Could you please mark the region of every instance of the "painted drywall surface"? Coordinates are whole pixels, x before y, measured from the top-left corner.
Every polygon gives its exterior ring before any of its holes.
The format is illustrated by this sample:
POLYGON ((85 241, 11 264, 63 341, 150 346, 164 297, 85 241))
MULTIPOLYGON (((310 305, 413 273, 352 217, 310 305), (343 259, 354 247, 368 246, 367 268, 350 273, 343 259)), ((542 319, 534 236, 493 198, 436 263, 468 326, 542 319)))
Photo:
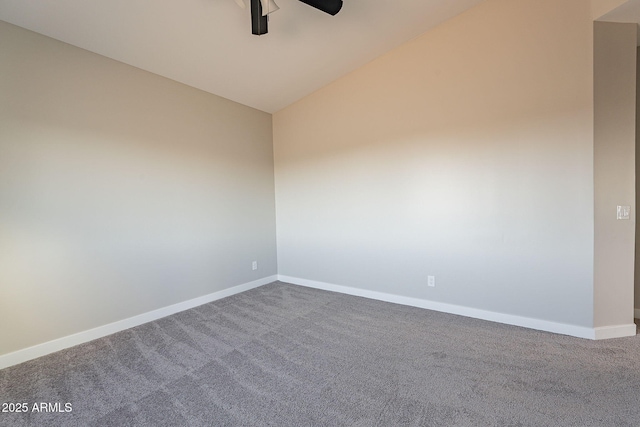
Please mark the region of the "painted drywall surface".
POLYGON ((191 88, 19 28, 0 21, 0 235, 0 355, 9 352, 174 304, 276 273, 275 220, 271 115, 191 88), (252 272, 251 261, 258 260, 260 269, 252 272))
MULTIPOLYGON (((637 210, 638 202, 639 198, 638 193, 640 190, 640 108, 640 48, 637 48, 636 55, 636 143, 635 150, 636 168, 635 195, 636 205, 634 211, 637 210)), ((636 310, 640 310, 640 227, 637 227, 637 214, 636 217, 636 230, 634 280, 634 296, 635 302, 634 306, 636 310)))
POLYGON ((635 155, 636 89, 636 52, 637 24, 594 22, 594 131, 595 233, 594 296, 594 325, 598 327, 633 323, 635 227, 635 155), (617 205, 634 207, 629 220, 616 220, 617 205))
POLYGON ((592 76, 593 30, 588 1, 489 0, 274 115, 274 138, 279 275, 283 275, 576 325, 593 327, 593 80, 592 76), (427 287, 427 275, 435 275, 436 287, 427 287))

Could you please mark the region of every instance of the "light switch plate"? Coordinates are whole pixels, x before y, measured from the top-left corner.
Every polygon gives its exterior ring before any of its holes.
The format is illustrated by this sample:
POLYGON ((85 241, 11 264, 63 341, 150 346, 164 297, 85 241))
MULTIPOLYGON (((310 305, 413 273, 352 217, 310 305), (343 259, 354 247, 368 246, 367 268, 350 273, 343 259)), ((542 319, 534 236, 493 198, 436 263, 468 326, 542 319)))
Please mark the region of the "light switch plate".
POLYGON ((618 205, 617 208, 617 219, 620 220, 629 220, 630 218, 630 206, 622 206, 618 205))

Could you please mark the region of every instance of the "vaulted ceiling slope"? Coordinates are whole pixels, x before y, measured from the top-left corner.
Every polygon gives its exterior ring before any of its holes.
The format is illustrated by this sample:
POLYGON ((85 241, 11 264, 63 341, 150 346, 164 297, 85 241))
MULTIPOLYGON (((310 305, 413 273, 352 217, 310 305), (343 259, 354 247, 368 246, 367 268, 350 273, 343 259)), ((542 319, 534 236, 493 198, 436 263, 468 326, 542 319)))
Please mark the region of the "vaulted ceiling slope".
MULTIPOLYGON (((627 0, 618 7, 607 13, 598 19, 600 21, 626 23, 636 23, 640 24, 640 0, 627 0)), ((640 30, 639 28, 637 39, 637 45, 640 46, 640 30)))
POLYGON ((275 0, 281 9, 270 15, 268 35, 256 36, 251 34, 250 8, 241 9, 234 0, 106 0, 99 1, 72 0, 0 0, 0 19, 139 68, 270 113, 275 112, 446 20, 478 4, 483 0, 345 0, 341 11, 333 17, 296 0, 275 0))

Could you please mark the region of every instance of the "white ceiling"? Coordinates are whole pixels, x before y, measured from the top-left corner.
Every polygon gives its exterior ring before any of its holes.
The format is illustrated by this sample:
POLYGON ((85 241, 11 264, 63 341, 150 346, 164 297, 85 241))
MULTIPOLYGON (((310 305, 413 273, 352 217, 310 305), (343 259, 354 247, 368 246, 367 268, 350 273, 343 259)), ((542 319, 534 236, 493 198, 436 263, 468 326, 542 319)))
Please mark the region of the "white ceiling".
MULTIPOLYGON (((599 18, 598 21, 626 23, 635 23, 640 24, 640 0, 629 0, 617 8, 599 18)), ((640 29, 639 27, 637 44, 640 46, 640 29)))
POLYGON ((0 0, 0 19, 108 57, 264 111, 275 112, 425 31, 477 4, 483 0, 345 0, 341 11, 334 17, 296 0, 275 0, 281 9, 271 15, 268 35, 256 36, 251 34, 249 0, 245 9, 241 9, 233 0, 0 0))

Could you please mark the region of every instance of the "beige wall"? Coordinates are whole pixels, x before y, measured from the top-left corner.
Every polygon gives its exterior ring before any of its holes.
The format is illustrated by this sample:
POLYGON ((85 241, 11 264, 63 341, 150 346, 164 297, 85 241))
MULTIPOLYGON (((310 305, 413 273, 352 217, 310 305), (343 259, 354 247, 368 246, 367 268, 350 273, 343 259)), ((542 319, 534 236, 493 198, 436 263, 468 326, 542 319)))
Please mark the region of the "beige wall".
MULTIPOLYGON (((631 301, 629 245, 635 222, 612 221, 616 204, 634 204, 630 160, 634 158, 627 137, 611 146, 594 137, 593 18, 621 1, 489 0, 274 115, 273 142, 269 115, 0 22, 0 248, 0 355, 276 273, 273 155, 275 160, 279 274, 587 327, 626 324, 631 301), (426 287, 426 276, 436 275, 436 288, 426 287), (251 272, 250 261, 259 260, 260 270, 251 272)), ((626 54, 622 56, 622 81, 628 84, 626 54)), ((628 92, 620 100, 628 120, 628 92)))
POLYGON ((582 0, 489 0, 273 115, 279 274, 306 279, 576 325, 593 327, 593 34, 590 2, 582 0), (436 275, 436 288, 427 287, 427 275, 436 275))
POLYGON ((595 22, 594 27, 594 118, 595 243, 594 288, 594 326, 603 326, 629 324, 633 321, 635 226, 635 178, 636 56, 637 24, 595 22), (616 205, 626 205, 634 207, 630 220, 616 220, 616 205))
MULTIPOLYGON (((640 165, 640 48, 637 48, 636 65, 636 144, 635 148, 636 166, 635 197, 636 203, 635 207, 637 211, 640 188, 640 165)), ((635 302, 634 306, 636 310, 640 310, 640 227, 636 227, 635 256, 635 269, 634 280, 635 284, 634 295, 635 302)), ((636 226, 637 224, 637 214, 636 216, 636 226)))
POLYGON ((0 261, 0 355, 264 277, 276 274, 272 133, 270 115, 194 89, 10 25, 0 21, 0 261), (251 271, 251 261, 259 261, 259 270, 251 271))

